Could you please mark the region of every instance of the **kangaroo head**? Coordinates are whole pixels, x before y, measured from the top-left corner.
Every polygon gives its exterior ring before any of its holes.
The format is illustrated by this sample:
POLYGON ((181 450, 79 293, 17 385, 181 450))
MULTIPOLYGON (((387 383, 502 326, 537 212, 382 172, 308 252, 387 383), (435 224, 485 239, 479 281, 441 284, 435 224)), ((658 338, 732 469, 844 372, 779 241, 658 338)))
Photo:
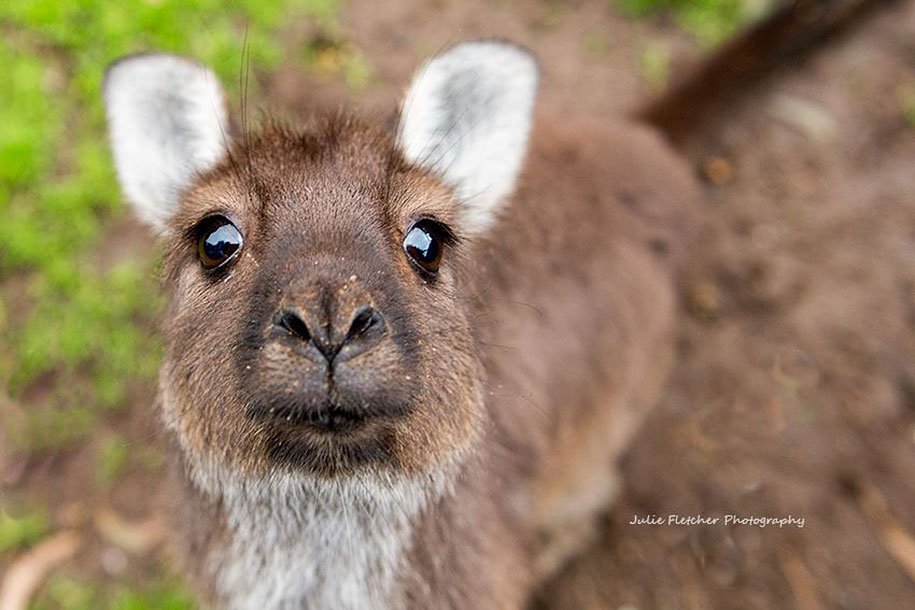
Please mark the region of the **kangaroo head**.
POLYGON ((417 477, 459 462, 479 437, 486 415, 471 307, 475 257, 475 242, 485 236, 512 191, 525 154, 537 78, 536 63, 526 51, 497 41, 462 44, 429 61, 417 74, 405 97, 395 133, 337 116, 298 128, 269 124, 256 132, 233 136, 223 93, 211 71, 193 62, 166 54, 124 58, 109 69, 104 91, 115 162, 124 193, 142 219, 166 240, 164 271, 169 306, 165 325, 167 350, 159 381, 164 421, 174 432, 191 470, 214 466, 244 477, 301 476, 315 478, 390 475, 417 477))

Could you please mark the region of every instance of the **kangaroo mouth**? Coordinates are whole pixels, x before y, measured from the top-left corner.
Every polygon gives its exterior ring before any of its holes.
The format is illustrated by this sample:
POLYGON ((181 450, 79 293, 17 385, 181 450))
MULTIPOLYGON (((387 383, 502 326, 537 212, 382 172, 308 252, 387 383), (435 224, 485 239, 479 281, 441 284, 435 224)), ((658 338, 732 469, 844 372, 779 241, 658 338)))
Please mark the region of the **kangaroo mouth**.
POLYGON ((266 456, 273 462, 328 478, 351 474, 366 467, 397 463, 391 425, 396 418, 369 412, 361 412, 335 405, 327 405, 321 408, 305 410, 289 406, 252 407, 247 410, 248 419, 261 424, 266 456))
POLYGON ((268 422, 282 428, 309 428, 319 433, 328 434, 342 434, 355 432, 365 427, 374 416, 368 413, 358 412, 335 405, 329 404, 319 409, 303 409, 286 406, 252 407, 248 409, 247 414, 250 419, 259 421, 268 422))

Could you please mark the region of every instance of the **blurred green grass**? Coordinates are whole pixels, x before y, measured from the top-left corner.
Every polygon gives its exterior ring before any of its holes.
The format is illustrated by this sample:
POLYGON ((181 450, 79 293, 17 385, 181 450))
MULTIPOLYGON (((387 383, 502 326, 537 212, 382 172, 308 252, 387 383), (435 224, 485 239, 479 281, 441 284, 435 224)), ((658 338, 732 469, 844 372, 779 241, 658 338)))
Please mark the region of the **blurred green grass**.
MULTIPOLYGON (((714 47, 734 35, 749 23, 762 17, 773 8, 776 0, 612 0, 613 5, 630 18, 634 20, 649 18, 668 19, 690 35, 700 48, 707 50, 714 47)), ((636 67, 644 83, 656 93, 664 89, 670 75, 672 57, 669 42, 655 40, 645 41, 636 67)))
POLYGON ((49 527, 47 517, 41 512, 36 511, 21 517, 13 517, 0 508, 0 554, 23 547, 28 546, 41 539, 46 533, 49 527))
POLYGON ((188 610, 194 607, 192 598, 183 590, 171 583, 159 580, 144 585, 141 590, 132 589, 122 585, 110 585, 103 583, 92 583, 78 580, 55 574, 48 582, 45 594, 31 606, 30 610, 184 610, 188 610))
POLYGON ((617 6, 625 13, 636 18, 659 13, 671 15, 680 27, 694 35, 701 45, 708 47, 718 44, 733 34, 746 23, 760 16, 770 9, 775 0, 615 0, 617 6))

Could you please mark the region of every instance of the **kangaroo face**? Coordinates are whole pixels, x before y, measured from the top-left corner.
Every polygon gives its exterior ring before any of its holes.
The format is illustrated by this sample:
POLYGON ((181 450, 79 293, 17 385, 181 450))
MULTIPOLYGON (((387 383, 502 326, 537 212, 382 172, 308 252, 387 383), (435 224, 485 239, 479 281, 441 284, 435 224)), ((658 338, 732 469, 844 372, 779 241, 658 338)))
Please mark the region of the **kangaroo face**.
POLYGON ((461 45, 428 63, 410 86, 396 134, 376 131, 351 119, 337 118, 294 129, 272 125, 231 142, 222 97, 211 72, 186 60, 164 55, 139 56, 118 62, 109 72, 105 91, 115 159, 123 188, 140 215, 163 233, 166 241, 165 274, 169 306, 166 326, 167 353, 159 381, 164 420, 176 435, 192 469, 214 464, 244 477, 265 478, 278 473, 329 478, 368 472, 418 476, 459 461, 478 437, 484 420, 483 381, 468 305, 472 292, 472 242, 485 232, 513 187, 524 154, 536 81, 536 66, 526 53, 510 45, 490 42, 461 45))
POLYGON ((170 301, 167 365, 162 382, 172 389, 173 403, 165 405, 187 445, 197 452, 218 451, 236 468, 260 471, 273 467, 302 468, 328 477, 370 464, 417 471, 465 446, 477 431, 481 414, 480 372, 461 291, 465 244, 448 189, 406 163, 390 139, 348 122, 334 122, 297 133, 270 128, 210 172, 182 198, 171 226, 166 268, 170 301))

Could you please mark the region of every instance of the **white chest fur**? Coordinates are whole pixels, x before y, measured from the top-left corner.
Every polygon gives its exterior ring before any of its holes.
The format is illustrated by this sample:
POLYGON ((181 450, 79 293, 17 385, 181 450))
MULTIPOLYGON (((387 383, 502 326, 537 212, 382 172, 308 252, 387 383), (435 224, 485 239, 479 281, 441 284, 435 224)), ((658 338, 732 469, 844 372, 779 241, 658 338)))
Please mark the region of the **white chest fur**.
POLYGON ((230 610, 288 610, 315 609, 368 610, 401 607, 398 579, 411 538, 415 518, 431 498, 442 492, 436 481, 385 481, 376 475, 367 480, 319 481, 297 477, 277 477, 267 481, 220 480, 220 494, 225 513, 227 536, 225 543, 212 550, 207 560, 222 608, 230 610))

